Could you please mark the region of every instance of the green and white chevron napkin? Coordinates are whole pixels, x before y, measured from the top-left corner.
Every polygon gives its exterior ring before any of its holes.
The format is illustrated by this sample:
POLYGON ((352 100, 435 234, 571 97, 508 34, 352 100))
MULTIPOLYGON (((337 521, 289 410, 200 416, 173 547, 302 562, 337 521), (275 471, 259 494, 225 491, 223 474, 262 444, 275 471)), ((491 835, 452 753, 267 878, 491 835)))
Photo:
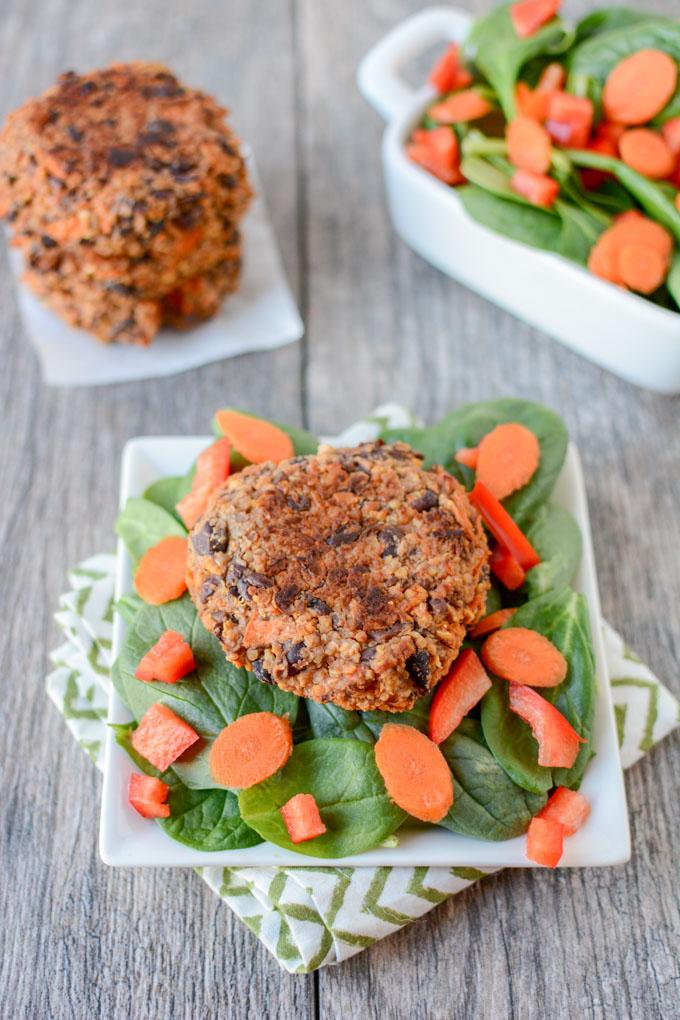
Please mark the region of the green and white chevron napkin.
MULTIPOLYGON (((339 963, 419 917, 447 898, 496 869, 403 867, 359 868, 300 867, 292 868, 203 868, 198 873, 263 943, 289 973, 307 973, 322 966, 339 963)), ((101 554, 85 561, 67 574, 71 590, 61 596, 56 619, 66 640, 50 655, 55 667, 47 678, 47 692, 63 716, 74 737, 98 767, 103 768, 103 751, 110 680, 115 556, 101 554)), ((632 765, 680 723, 679 703, 608 624, 603 623, 604 640, 614 699, 623 767, 632 765)), ((333 440, 338 445, 349 445, 374 437, 385 424, 400 425, 411 420, 404 410, 389 404, 333 440)))

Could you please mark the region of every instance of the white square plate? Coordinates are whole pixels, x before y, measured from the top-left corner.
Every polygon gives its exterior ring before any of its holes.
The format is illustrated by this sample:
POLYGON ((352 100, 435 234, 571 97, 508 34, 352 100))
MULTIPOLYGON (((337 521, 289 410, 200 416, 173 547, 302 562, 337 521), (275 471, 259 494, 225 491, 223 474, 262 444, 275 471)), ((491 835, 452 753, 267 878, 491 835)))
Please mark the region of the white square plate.
MULTIPOLYGON (((442 829, 399 830, 399 846, 392 848, 380 847, 360 855, 334 860, 321 860, 289 852, 267 843, 245 849, 211 853, 194 850, 172 840, 160 827, 143 818, 128 804, 127 787, 134 766, 124 751, 116 744, 112 730, 107 731, 99 852, 105 863, 115 866, 321 866, 500 866, 531 867, 525 856, 525 837, 499 842, 480 841, 442 829)), ((553 497, 577 519, 583 536, 583 559, 573 586, 587 597, 596 658, 597 694, 593 743, 596 753, 585 773, 582 790, 592 805, 591 815, 580 831, 565 841, 565 851, 560 866, 620 865, 630 858, 630 840, 627 810, 612 700, 601 635, 599 599, 587 505, 579 454, 572 443, 553 497)), ((139 497, 150 484, 162 477, 184 473, 212 439, 205 437, 150 437, 134 439, 125 446, 122 463, 121 508, 129 497, 139 497)), ((119 542, 116 587, 116 598, 132 588, 131 562, 123 546, 119 542)), ((130 713, 112 688, 109 706, 109 723, 129 722, 130 713)), ((113 642, 113 655, 117 655, 124 639, 125 623, 116 614, 113 642)))

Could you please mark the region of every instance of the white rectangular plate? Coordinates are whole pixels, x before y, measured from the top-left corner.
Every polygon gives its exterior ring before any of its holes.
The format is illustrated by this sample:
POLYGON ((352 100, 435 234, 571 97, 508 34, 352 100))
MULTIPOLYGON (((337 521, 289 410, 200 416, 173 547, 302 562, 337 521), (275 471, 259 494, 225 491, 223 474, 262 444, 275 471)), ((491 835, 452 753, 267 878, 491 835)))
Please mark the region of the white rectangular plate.
MULTIPOLYGON (((124 751, 116 744, 112 730, 107 731, 99 852, 105 863, 115 866, 321 866, 500 866, 531 867, 525 855, 525 836, 502 842, 480 841, 441 829, 399 830, 397 848, 380 848, 351 857, 325 860, 292 853, 266 843, 246 849, 210 853, 194 850, 170 839, 157 824, 142 818, 128 803, 127 788, 133 765, 124 751)), ((583 536, 583 559, 574 584, 587 597, 594 642, 598 683, 593 743, 596 754, 587 769, 581 789, 592 805, 592 813, 580 832, 566 840, 561 867, 623 864, 630 856, 629 826, 612 699, 601 636, 599 599, 587 505, 579 454, 572 443, 553 497, 577 519, 583 536)), ((139 497, 152 482, 164 476, 183 474, 212 439, 205 437, 151 437, 134 439, 125 446, 122 465, 121 508, 129 497, 139 497)), ((131 562, 123 546, 119 542, 116 597, 132 588, 131 562)), ((109 722, 124 723, 132 717, 114 690, 110 691, 109 722)), ((118 654, 124 638, 125 624, 116 614, 113 642, 114 655, 118 654)))

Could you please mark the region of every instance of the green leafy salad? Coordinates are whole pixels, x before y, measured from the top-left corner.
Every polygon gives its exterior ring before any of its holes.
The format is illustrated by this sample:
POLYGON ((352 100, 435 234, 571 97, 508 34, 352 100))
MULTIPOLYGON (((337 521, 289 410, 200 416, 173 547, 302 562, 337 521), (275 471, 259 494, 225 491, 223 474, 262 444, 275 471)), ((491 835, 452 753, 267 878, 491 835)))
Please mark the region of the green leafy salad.
POLYGON ((586 267, 607 282, 639 294, 661 306, 676 311, 680 305, 680 101, 680 22, 652 13, 617 6, 596 10, 573 26, 559 16, 560 0, 522 0, 499 6, 475 21, 462 46, 450 45, 431 72, 430 82, 437 92, 405 146, 410 159, 447 184, 454 186, 467 213, 483 226, 529 246, 555 253, 586 267))
POLYGON ((407 712, 355 711, 298 697, 228 661, 217 637, 206 630, 185 587, 186 542, 202 538, 201 525, 188 535, 226 479, 249 464, 315 454, 318 442, 312 435, 229 409, 215 415, 217 437, 186 475, 160 479, 126 505, 115 526, 131 558, 136 586, 116 604, 125 621, 125 637, 113 670, 113 683, 133 720, 114 727, 116 739, 134 761, 129 804, 180 843, 205 852, 250 847, 267 840, 287 850, 319 858, 342 858, 398 841, 400 828, 425 823, 481 840, 506 840, 528 833, 527 856, 549 866, 558 862, 564 840, 586 819, 589 808, 578 789, 591 754, 595 699, 595 666, 586 601, 570 585, 581 559, 581 536, 575 520, 550 498, 566 457, 567 433, 561 418, 540 405, 512 398, 461 406, 432 427, 385 430, 381 438, 388 444, 404 441, 424 456, 424 468, 438 463, 464 486, 487 531, 491 582, 483 615, 470 629, 449 673, 407 712))

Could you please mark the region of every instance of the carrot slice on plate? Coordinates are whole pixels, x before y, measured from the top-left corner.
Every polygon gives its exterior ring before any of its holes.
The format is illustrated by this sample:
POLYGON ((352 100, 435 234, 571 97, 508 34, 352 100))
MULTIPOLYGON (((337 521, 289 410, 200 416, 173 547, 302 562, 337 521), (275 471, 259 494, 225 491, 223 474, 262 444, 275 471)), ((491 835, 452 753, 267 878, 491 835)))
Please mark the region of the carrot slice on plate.
POLYGON ((473 89, 456 92, 428 109, 428 114, 432 119, 441 124, 453 124, 466 122, 478 119, 487 115, 493 108, 490 102, 473 89))
POLYGON ((670 119, 663 124, 661 131, 663 137, 670 150, 676 157, 680 157, 680 117, 676 117, 670 119))
POLYGON ((455 453, 454 458, 457 462, 473 470, 476 470, 478 455, 478 448, 470 448, 462 447, 455 453))
POLYGON ((558 13, 560 6, 560 0, 522 0, 511 5, 510 14, 513 26, 517 35, 524 39, 536 33, 541 27, 549 21, 558 13))
POLYGON ((629 244, 622 247, 618 256, 618 268, 621 280, 629 289, 644 294, 651 294, 661 286, 665 280, 668 272, 668 262, 657 251, 641 245, 629 244))
POLYGON ((544 807, 538 813, 537 817, 557 822, 563 826, 565 835, 572 835, 582 826, 589 816, 591 809, 589 802, 580 792, 563 787, 557 787, 544 807))
POLYGON ((152 605, 160 605, 178 598, 186 591, 187 538, 180 536, 168 536, 147 551, 140 561, 134 580, 134 585, 137 592, 144 601, 152 605))
POLYGON ((481 653, 484 664, 497 676, 514 683, 537 687, 554 687, 564 680, 568 671, 567 661, 559 650, 548 638, 536 631, 521 627, 514 627, 494 631, 485 641, 481 653))
POLYGON ((561 824, 553 820, 536 816, 530 823, 527 835, 526 850, 526 857, 535 863, 552 868, 556 867, 562 856, 563 850, 564 830, 561 824))
POLYGON ((374 749, 376 764, 391 799, 408 814, 423 821, 436 822, 442 819, 453 804, 453 786, 451 773, 443 755, 435 743, 415 728, 401 724, 387 723, 383 727, 374 749))
POLYGON ((268 461, 278 462, 293 457, 294 449, 290 436, 272 423, 231 409, 223 409, 215 413, 215 423, 220 432, 230 443, 233 450, 249 463, 260 463, 268 461))
POLYGON ((293 748, 292 729, 288 719, 267 711, 242 715, 222 730, 214 742, 209 759, 210 772, 216 783, 231 788, 246 789, 272 776, 284 766, 291 756, 293 748))
POLYGON ((469 636, 476 639, 489 634, 503 627, 513 617, 516 612, 516 608, 504 608, 495 611, 480 620, 469 632, 469 636))
POLYGON ((509 160, 516 167, 538 174, 544 174, 550 169, 552 154, 552 146, 550 137, 547 132, 536 120, 526 116, 519 115, 508 124, 506 130, 506 136, 509 160))
POLYGON ((223 437, 212 444, 200 454, 197 460, 191 491, 176 504, 176 509, 187 528, 191 529, 198 519, 203 515, 214 492, 229 477, 231 449, 228 439, 223 437))
POLYGON ((610 73, 605 83, 602 97, 604 113, 608 119, 630 125, 644 124, 661 112, 676 91, 678 75, 676 62, 665 52, 657 49, 642 49, 621 60, 610 73))
POLYGON ((483 483, 497 499, 502 500, 527 484, 538 469, 540 458, 540 446, 536 435, 529 429, 518 423, 509 422, 498 425, 479 442, 476 472, 477 480, 483 483))
POLYGON ((542 71, 536 86, 536 91, 542 93, 562 90, 566 80, 566 72, 564 66, 557 62, 552 62, 545 67, 542 71))
POLYGON ((428 728, 430 740, 437 744, 443 743, 458 726, 462 720, 481 699, 491 686, 491 682, 483 666, 475 652, 470 649, 464 649, 457 658, 447 676, 437 685, 429 713, 428 728))
POLYGON ((630 167, 646 177, 653 179, 662 179, 668 177, 674 170, 676 158, 662 136, 654 131, 646 128, 634 128, 624 132, 619 139, 619 149, 622 160, 630 167))

